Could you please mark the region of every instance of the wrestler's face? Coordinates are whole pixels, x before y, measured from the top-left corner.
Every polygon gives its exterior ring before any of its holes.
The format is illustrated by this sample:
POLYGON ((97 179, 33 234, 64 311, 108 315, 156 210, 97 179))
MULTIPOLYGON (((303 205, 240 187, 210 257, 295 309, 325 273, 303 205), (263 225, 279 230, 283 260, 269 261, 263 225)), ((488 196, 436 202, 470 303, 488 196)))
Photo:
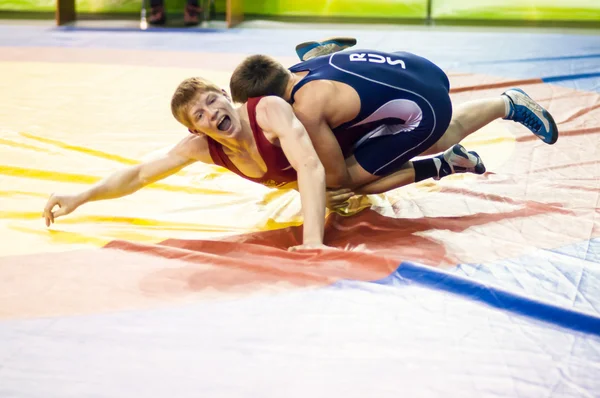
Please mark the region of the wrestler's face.
POLYGON ((241 128, 241 123, 237 112, 229 98, 225 92, 220 92, 208 91, 198 95, 192 102, 188 108, 187 112, 187 116, 193 128, 189 130, 198 133, 205 134, 218 141, 234 138, 241 128))

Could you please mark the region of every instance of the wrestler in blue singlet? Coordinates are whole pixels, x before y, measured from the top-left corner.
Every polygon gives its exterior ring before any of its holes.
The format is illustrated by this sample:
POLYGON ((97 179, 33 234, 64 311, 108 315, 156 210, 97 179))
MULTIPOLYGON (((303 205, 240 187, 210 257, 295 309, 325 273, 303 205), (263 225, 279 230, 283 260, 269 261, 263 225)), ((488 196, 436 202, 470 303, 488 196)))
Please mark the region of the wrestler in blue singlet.
POLYGON ((361 166, 370 173, 376 175, 386 175, 396 170, 409 160, 425 151, 442 137, 449 125, 452 114, 452 107, 449 95, 449 82, 445 73, 429 60, 407 52, 397 52, 391 53, 369 50, 352 50, 314 58, 291 67, 290 72, 309 72, 292 90, 292 104, 296 92, 305 84, 314 80, 329 80, 341 82, 350 86, 359 94, 362 108, 353 120, 338 126, 333 126, 332 130, 340 142, 346 141, 348 137, 352 137, 354 155, 361 166))

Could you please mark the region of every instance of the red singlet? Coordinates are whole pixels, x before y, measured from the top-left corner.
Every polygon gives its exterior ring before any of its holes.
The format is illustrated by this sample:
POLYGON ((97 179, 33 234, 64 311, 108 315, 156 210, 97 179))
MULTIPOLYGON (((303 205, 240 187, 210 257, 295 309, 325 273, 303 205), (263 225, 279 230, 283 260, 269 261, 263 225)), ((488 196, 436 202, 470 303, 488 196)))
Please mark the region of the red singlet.
POLYGON ((256 142, 256 145, 259 153, 266 165, 267 169, 266 173, 262 177, 256 178, 252 178, 245 175, 235 166, 224 152, 221 144, 207 136, 207 140, 210 154, 212 159, 215 164, 226 168, 244 178, 268 186, 280 186, 297 180, 297 175, 295 170, 288 161, 283 151, 280 147, 274 145, 268 141, 256 120, 256 107, 262 97, 248 98, 247 107, 251 129, 256 142))

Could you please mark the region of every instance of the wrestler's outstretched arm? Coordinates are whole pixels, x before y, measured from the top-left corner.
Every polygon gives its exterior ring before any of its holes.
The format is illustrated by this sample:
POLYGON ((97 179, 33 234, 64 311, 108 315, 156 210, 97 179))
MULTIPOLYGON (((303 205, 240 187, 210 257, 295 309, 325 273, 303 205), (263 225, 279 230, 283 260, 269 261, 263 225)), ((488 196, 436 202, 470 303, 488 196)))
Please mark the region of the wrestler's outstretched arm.
POLYGON ((76 194, 52 194, 47 202, 42 215, 47 226, 51 225, 56 218, 69 214, 85 203, 94 201, 118 198, 134 193, 143 187, 173 174, 185 167, 197 161, 212 163, 208 150, 205 137, 191 135, 179 143, 167 153, 148 161, 116 171, 88 189, 76 194))

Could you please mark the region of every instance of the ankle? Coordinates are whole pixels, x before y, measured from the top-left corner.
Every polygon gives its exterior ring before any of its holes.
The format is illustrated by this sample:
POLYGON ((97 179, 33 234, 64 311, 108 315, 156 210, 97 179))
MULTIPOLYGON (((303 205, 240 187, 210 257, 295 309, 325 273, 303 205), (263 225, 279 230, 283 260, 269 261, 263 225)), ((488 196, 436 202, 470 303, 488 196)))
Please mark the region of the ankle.
POLYGON ((503 94, 500 96, 504 103, 504 114, 503 119, 509 119, 512 115, 511 116, 512 110, 511 112, 512 106, 512 102, 510 98, 505 94, 503 94))

